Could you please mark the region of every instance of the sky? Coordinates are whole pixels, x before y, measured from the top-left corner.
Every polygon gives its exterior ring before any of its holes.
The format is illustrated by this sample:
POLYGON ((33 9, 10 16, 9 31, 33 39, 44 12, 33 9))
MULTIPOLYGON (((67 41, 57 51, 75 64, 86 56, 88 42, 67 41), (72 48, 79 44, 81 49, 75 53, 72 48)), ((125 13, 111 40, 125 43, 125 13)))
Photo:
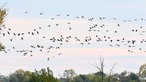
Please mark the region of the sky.
MULTIPOLYGON (((91 33, 87 31, 89 26, 97 22, 100 24, 104 23, 111 27, 115 27, 117 23, 123 24, 122 28, 117 29, 124 33, 114 36, 110 32, 108 35, 114 38, 120 37, 126 35, 127 39, 134 38, 137 40, 139 40, 145 36, 145 35, 139 37, 138 35, 133 36, 133 33, 129 33, 129 29, 135 27, 142 26, 146 28, 145 21, 139 22, 123 23, 122 20, 131 20, 135 19, 146 18, 146 9, 145 0, 69 0, 30 0, 4 0, 0 0, 0 6, 3 4, 8 11, 8 14, 5 20, 6 27, 10 28, 16 33, 29 31, 39 27, 39 26, 44 27, 44 30, 41 30, 42 34, 46 36, 48 31, 50 36, 57 36, 61 34, 67 36, 68 34, 73 35, 78 35, 78 37, 83 38, 85 34, 93 35, 97 32, 91 33), (76 19, 75 16, 85 16, 86 19, 91 18, 96 18, 97 20, 90 22, 86 20, 82 19, 76 19), (71 33, 65 28, 68 27, 66 24, 68 21, 72 23, 72 27, 75 27, 71 33), (98 19, 100 17, 107 17, 106 21, 101 21, 101 23, 98 19), (61 28, 56 29, 55 24, 59 22, 61 28), (47 27, 48 23, 54 26, 48 30, 47 27), (56 21, 51 21, 51 18, 56 18, 56 21), (117 21, 113 21, 112 18, 117 18, 117 21), (57 14, 60 14, 60 17, 56 17, 57 14), (43 13, 43 15, 39 16, 40 13, 43 13), (65 16, 69 13, 69 17, 65 16), (24 12, 28 12, 27 14, 24 12)), ((17 69, 21 69, 33 71, 34 69, 38 69, 45 68, 49 66, 53 71, 56 77, 57 76, 61 75, 65 69, 74 69, 78 74, 82 74, 93 73, 98 71, 92 64, 98 61, 99 55, 105 58, 105 65, 106 73, 108 73, 110 69, 106 69, 112 67, 112 65, 116 63, 115 72, 121 72, 125 70, 137 72, 140 66, 146 62, 145 57, 146 53, 140 52, 131 53, 127 52, 127 48, 123 47, 119 48, 115 47, 112 48, 102 44, 97 44, 100 46, 96 46, 94 43, 89 46, 88 45, 82 46, 78 45, 75 41, 71 40, 72 42, 71 44, 67 44, 60 50, 63 54, 54 58, 52 58, 49 62, 45 59, 49 56, 45 53, 35 52, 33 57, 28 56, 24 56, 20 54, 13 51, 6 54, 0 51, 0 61, 1 59, 0 68, 0 73, 8 75, 8 74, 13 72, 17 69)), ((30 44, 39 42, 41 44, 46 44, 47 40, 37 39, 41 37, 40 35, 33 37, 26 36, 24 41, 22 43, 17 37, 10 36, 1 38, 1 42, 9 48, 14 45, 21 49, 26 48, 30 44), (7 40, 12 37, 15 39, 15 42, 11 43, 7 40)), ((58 51, 52 51, 52 55, 58 54, 58 51)), ((146 49, 143 45, 137 44, 137 46, 141 46, 142 48, 146 49)), ((100 35, 104 35, 106 33, 102 31, 100 35)), ((113 28, 109 29, 113 31, 113 28)), ((56 45, 56 44, 50 43, 56 45)))

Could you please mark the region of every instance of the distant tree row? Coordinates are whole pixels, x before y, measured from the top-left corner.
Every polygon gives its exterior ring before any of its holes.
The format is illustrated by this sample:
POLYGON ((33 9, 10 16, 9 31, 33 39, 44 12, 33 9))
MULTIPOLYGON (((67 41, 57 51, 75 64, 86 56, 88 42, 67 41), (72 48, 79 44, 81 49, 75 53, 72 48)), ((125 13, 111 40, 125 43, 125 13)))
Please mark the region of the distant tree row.
POLYGON ((62 77, 58 79, 58 82, 146 82, 146 64, 141 65, 139 69, 139 72, 137 73, 130 72, 124 71, 123 72, 119 74, 117 73, 113 73, 113 68, 115 67, 115 63, 110 70, 110 71, 107 75, 104 71, 105 67, 104 60, 104 58, 100 57, 99 59, 99 63, 94 65, 97 68, 98 72, 90 74, 81 74, 77 75, 74 71, 73 69, 65 70, 63 74, 63 77, 62 77))
POLYGON ((46 69, 42 69, 39 71, 35 70, 35 72, 25 71, 21 69, 17 70, 13 73, 8 76, 0 75, 0 82, 58 82, 57 78, 54 77, 52 71, 48 68, 46 69))
POLYGON ((143 65, 142 64, 139 70, 139 73, 136 73, 124 71, 121 73, 120 74, 116 73, 110 75, 103 72, 99 71, 95 73, 89 74, 76 74, 74 70, 72 69, 68 69, 63 71, 65 72, 59 77, 58 78, 53 76, 53 74, 52 70, 49 69, 49 67, 46 69, 42 69, 38 71, 36 69, 35 72, 25 71, 21 69, 17 70, 13 73, 12 73, 8 76, 0 75, 0 82, 146 82, 146 64, 143 65))

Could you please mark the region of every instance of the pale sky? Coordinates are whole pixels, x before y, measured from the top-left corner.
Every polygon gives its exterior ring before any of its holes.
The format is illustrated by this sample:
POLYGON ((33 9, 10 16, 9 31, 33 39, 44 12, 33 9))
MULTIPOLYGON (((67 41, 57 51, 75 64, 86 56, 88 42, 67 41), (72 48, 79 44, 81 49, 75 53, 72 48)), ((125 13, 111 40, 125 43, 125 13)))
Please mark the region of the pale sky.
MULTIPOLYGON (((10 49, 15 45, 18 49, 26 49, 31 44, 35 44, 40 43, 38 44, 46 45, 50 44, 56 46, 58 44, 50 43, 46 40, 39 39, 42 35, 50 37, 54 36, 59 37, 60 35, 69 36, 67 35, 78 36, 83 41, 84 37, 89 35, 92 36, 96 35, 97 32, 88 32, 88 28, 96 23, 100 25, 104 24, 108 25, 100 31, 103 31, 97 34, 101 36, 107 35, 110 36, 114 39, 125 36, 128 39, 135 39, 139 41, 142 39, 146 39, 144 34, 140 36, 135 33, 131 33, 130 29, 136 29, 141 26, 143 26, 143 30, 146 30, 146 21, 140 21, 141 18, 146 18, 146 9, 145 0, 71 0, 36 0, 15 0, 11 1, 7 0, 1 0, 0 5, 6 4, 5 6, 8 10, 8 14, 5 20, 6 27, 11 28, 12 32, 16 32, 16 33, 32 31, 33 29, 37 29, 40 27, 44 28, 39 31, 43 34, 35 36, 34 37, 30 36, 24 36, 25 41, 20 41, 19 37, 7 36, 1 38, 1 42, 6 45, 7 48, 10 49), (71 22, 72 31, 68 31, 66 23, 71 22), (125 23, 123 20, 129 20, 134 21, 135 18, 139 20, 136 22, 125 23), (120 33, 116 35, 112 35, 114 30, 120 31, 120 33), (99 21, 99 17, 106 17, 106 20, 102 21, 99 21), (76 19, 77 16, 84 16, 86 19, 76 19), (95 20, 91 22, 88 21, 88 19, 93 17, 95 20), (121 24, 121 27, 117 29, 116 27, 117 23, 121 24), (109 34, 103 32, 107 29, 110 30, 109 34), (14 41, 12 43, 8 40, 13 37, 14 41), (113 18, 117 18, 117 20, 113 22, 113 18), (47 28, 48 24, 50 24, 51 28, 47 28), (59 24, 60 25, 56 28, 55 24, 59 24), (55 16, 60 13, 60 17, 55 16), (56 18, 53 22, 51 18, 56 18), (38 15, 43 12, 42 16, 38 15), (69 13, 69 17, 65 16, 69 13), (28 12, 27 14, 24 12, 28 12)), ((75 70, 79 74, 84 74, 97 72, 97 68, 93 67, 91 63, 98 62, 98 57, 101 56, 105 58, 105 62, 106 66, 105 71, 107 74, 109 69, 106 68, 112 67, 112 65, 116 63, 115 72, 121 72, 125 70, 136 72, 138 71, 140 65, 145 63, 146 57, 146 53, 140 51, 136 48, 134 48, 135 52, 130 54, 127 50, 128 48, 123 45, 122 47, 109 47, 106 43, 97 44, 93 41, 91 45, 87 45, 82 46, 77 42, 72 39, 71 40, 70 44, 63 45, 61 49, 57 51, 55 50, 48 55, 46 53, 34 52, 32 57, 28 56, 24 56, 21 54, 14 51, 10 51, 9 53, 5 54, 4 52, 0 52, 0 61, 1 59, 0 68, 0 73, 4 74, 8 74, 15 71, 17 69, 21 69, 33 71, 34 69, 38 69, 45 68, 49 66, 54 72, 55 76, 59 76, 59 74, 62 74, 65 69, 69 69, 71 68, 75 70), (48 62, 46 57, 52 57, 52 59, 48 62), (56 56, 59 52, 63 53, 62 55, 56 56)), ((140 44, 136 44, 136 46, 146 49, 146 47, 140 44)), ((7 30, 3 31, 7 33, 7 30)))

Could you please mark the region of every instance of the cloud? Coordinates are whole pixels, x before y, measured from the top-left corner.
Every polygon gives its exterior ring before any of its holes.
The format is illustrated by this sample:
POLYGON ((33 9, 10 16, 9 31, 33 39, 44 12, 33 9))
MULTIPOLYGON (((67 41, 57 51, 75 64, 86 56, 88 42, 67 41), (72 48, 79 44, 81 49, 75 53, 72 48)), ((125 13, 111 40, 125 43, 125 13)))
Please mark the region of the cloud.
POLYGON ((65 54, 77 55, 81 56, 80 55, 86 56, 90 56, 88 55, 92 56, 96 55, 94 56, 101 56, 99 55, 104 56, 128 56, 133 54, 137 55, 141 54, 141 56, 144 56, 145 55, 144 52, 136 51, 132 53, 128 52, 128 49, 126 48, 63 48, 59 51, 62 52, 65 54))

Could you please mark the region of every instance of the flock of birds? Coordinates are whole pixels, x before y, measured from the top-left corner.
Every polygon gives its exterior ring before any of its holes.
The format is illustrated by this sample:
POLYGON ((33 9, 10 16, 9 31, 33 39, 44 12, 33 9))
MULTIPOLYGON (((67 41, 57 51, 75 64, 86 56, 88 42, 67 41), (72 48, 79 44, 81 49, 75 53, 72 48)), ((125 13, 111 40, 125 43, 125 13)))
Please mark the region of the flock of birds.
MULTIPOLYGON (((68 30, 64 29, 66 33, 55 33, 59 35, 58 36, 54 35, 44 34, 44 30, 50 32, 56 32, 51 30, 50 28, 54 29, 59 31, 59 28, 64 27, 63 24, 61 27, 61 23, 57 23, 54 21, 58 19, 56 18, 62 16, 59 14, 57 14, 56 17, 49 19, 50 21, 55 22, 51 24, 47 24, 47 27, 40 26, 36 28, 31 28, 31 30, 26 32, 14 32, 13 29, 9 28, 0 27, 0 37, 3 38, 8 38, 7 42, 10 44, 15 44, 16 42, 16 45, 11 46, 7 46, 5 47, 7 48, 2 51, 7 54, 8 53, 12 51, 15 51, 16 53, 20 53, 25 56, 29 55, 32 56, 36 53, 43 53, 48 54, 48 58, 47 59, 48 61, 58 55, 62 55, 63 53, 64 52, 59 52, 60 49, 66 47, 66 46, 70 47, 73 45, 77 46, 75 45, 86 47, 91 47, 93 46, 97 48, 104 47, 104 45, 109 48, 126 48, 128 52, 133 53, 136 51, 142 52, 146 53, 146 46, 145 48, 146 40, 146 36, 145 38, 146 32, 146 25, 143 25, 146 21, 146 19, 143 18, 130 20, 120 20, 116 18, 110 18, 111 24, 105 21, 109 21, 106 17, 92 18, 87 18, 84 16, 78 16, 74 17, 74 20, 78 21, 78 24, 80 21, 84 21, 83 23, 85 27, 78 28, 73 25, 75 23, 69 19, 65 20, 67 21, 66 23, 67 29, 68 30), (18 44, 24 44, 26 39, 33 39, 33 41, 32 40, 26 42, 28 44, 22 46, 18 44), (78 30, 78 33, 82 33, 85 29, 85 34, 80 34, 74 35, 78 30), (56 54, 52 55, 49 54, 55 50, 56 54), (131 27, 125 27, 124 24, 127 25, 131 24, 131 27), (134 26, 135 23, 141 25, 134 26), (86 25, 86 23, 90 23, 90 25, 86 25), (143 22, 143 24, 141 24, 138 22, 143 22), (66 34, 69 33, 71 34, 66 34), (20 46, 15 46, 18 45, 20 46)), ((70 14, 67 14, 66 17, 70 17, 70 14)), ((27 12, 26 10, 25 14, 29 14, 28 10, 27 12)), ((39 15, 43 15, 45 13, 39 13, 39 15)))

